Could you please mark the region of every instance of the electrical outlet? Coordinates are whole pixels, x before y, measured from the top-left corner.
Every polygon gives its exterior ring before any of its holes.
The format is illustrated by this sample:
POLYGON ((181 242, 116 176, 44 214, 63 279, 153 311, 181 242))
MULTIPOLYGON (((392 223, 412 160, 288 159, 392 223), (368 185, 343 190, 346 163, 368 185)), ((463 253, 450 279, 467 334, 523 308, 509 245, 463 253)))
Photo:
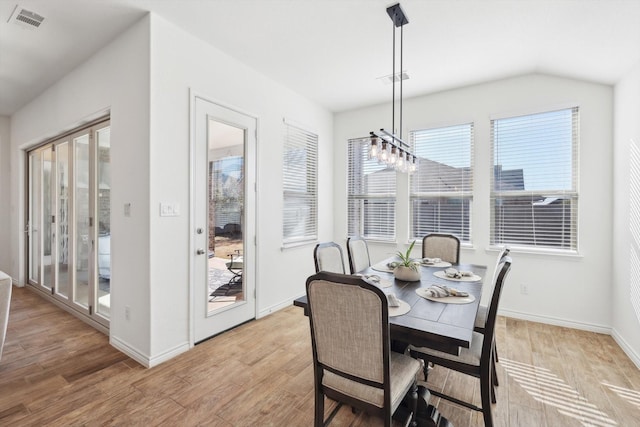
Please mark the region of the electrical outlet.
POLYGON ((130 308, 129 306, 125 306, 125 318, 128 322, 130 319, 130 308))
POLYGON ((521 294, 526 295, 528 295, 529 294, 528 287, 527 285, 523 283, 523 284, 520 285, 521 294))

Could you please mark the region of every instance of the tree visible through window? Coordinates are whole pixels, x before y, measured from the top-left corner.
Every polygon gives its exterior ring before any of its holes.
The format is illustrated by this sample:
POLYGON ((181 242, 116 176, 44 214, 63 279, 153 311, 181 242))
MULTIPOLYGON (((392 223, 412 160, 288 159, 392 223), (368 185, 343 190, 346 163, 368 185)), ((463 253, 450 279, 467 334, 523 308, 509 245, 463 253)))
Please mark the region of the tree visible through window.
POLYGON ((492 155, 491 224, 490 240, 493 245, 508 245, 577 250, 577 216, 578 194, 577 187, 578 107, 523 116, 491 120, 492 155))

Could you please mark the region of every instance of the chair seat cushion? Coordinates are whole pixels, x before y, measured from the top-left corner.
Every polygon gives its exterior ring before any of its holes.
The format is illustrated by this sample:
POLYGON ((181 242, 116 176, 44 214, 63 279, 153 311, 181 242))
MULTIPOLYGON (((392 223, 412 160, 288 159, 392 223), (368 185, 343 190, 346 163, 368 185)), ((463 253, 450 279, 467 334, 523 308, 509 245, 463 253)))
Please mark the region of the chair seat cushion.
POLYGON ((424 354, 426 360, 435 359, 441 359, 473 366, 480 366, 480 362, 484 337, 484 335, 474 331, 470 347, 471 348, 461 348, 459 356, 423 347, 416 347, 410 346, 410 350, 424 354))
MULTIPOLYGON (((391 399, 392 405, 392 411, 395 411, 415 380, 417 374, 422 367, 419 361, 403 354, 392 352, 390 354, 391 399)), ((384 404, 384 395, 383 390, 350 380, 325 370, 323 378, 323 386, 327 387, 346 395, 351 396, 376 406, 382 408, 384 404)))
POLYGON ((479 305, 478 310, 475 321, 474 328, 480 329, 484 330, 488 313, 488 307, 484 305, 479 305))

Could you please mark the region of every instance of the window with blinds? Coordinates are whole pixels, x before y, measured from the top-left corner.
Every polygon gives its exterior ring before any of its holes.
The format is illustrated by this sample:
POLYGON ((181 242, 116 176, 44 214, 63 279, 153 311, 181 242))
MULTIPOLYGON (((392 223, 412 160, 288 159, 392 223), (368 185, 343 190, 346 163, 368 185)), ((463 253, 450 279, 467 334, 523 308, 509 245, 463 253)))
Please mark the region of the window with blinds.
POLYGON ((361 236, 367 239, 386 241, 395 241, 396 171, 378 163, 375 159, 369 159, 370 138, 349 140, 348 147, 348 232, 349 236, 361 236))
POLYGON ((410 209, 410 239, 422 239, 426 234, 434 232, 451 233, 457 236, 461 242, 471 242, 470 222, 473 194, 473 123, 456 125, 410 132, 410 141, 419 160, 417 172, 411 176, 410 209))
POLYGON ((579 113, 576 107, 561 110, 523 116, 491 120, 492 155, 491 220, 490 240, 492 245, 504 245, 546 248, 577 251, 577 218, 578 194, 577 187, 578 165, 579 113))
POLYGON ((303 242, 317 240, 317 154, 318 136, 292 124, 285 122, 285 131, 283 157, 283 245, 287 246, 303 242))

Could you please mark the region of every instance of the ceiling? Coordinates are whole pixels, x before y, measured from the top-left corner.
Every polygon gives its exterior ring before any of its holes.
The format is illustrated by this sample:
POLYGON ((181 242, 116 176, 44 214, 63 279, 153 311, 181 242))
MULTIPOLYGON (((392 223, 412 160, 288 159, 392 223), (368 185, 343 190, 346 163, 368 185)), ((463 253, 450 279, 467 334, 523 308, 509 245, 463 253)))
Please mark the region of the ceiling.
MULTIPOLYGON (((341 111, 391 100, 391 85, 382 83, 378 78, 392 73, 392 24, 385 10, 394 0, 0 0, 0 115, 11 115, 84 61, 97 50, 151 11, 242 61, 262 73, 333 111, 341 111), (25 29, 8 20, 17 4, 46 18, 37 30, 25 29)), ((403 86, 404 98, 532 72, 546 73, 613 85, 640 60, 640 0, 402 0, 401 4, 410 22, 404 28, 404 67, 410 77, 403 86)))

